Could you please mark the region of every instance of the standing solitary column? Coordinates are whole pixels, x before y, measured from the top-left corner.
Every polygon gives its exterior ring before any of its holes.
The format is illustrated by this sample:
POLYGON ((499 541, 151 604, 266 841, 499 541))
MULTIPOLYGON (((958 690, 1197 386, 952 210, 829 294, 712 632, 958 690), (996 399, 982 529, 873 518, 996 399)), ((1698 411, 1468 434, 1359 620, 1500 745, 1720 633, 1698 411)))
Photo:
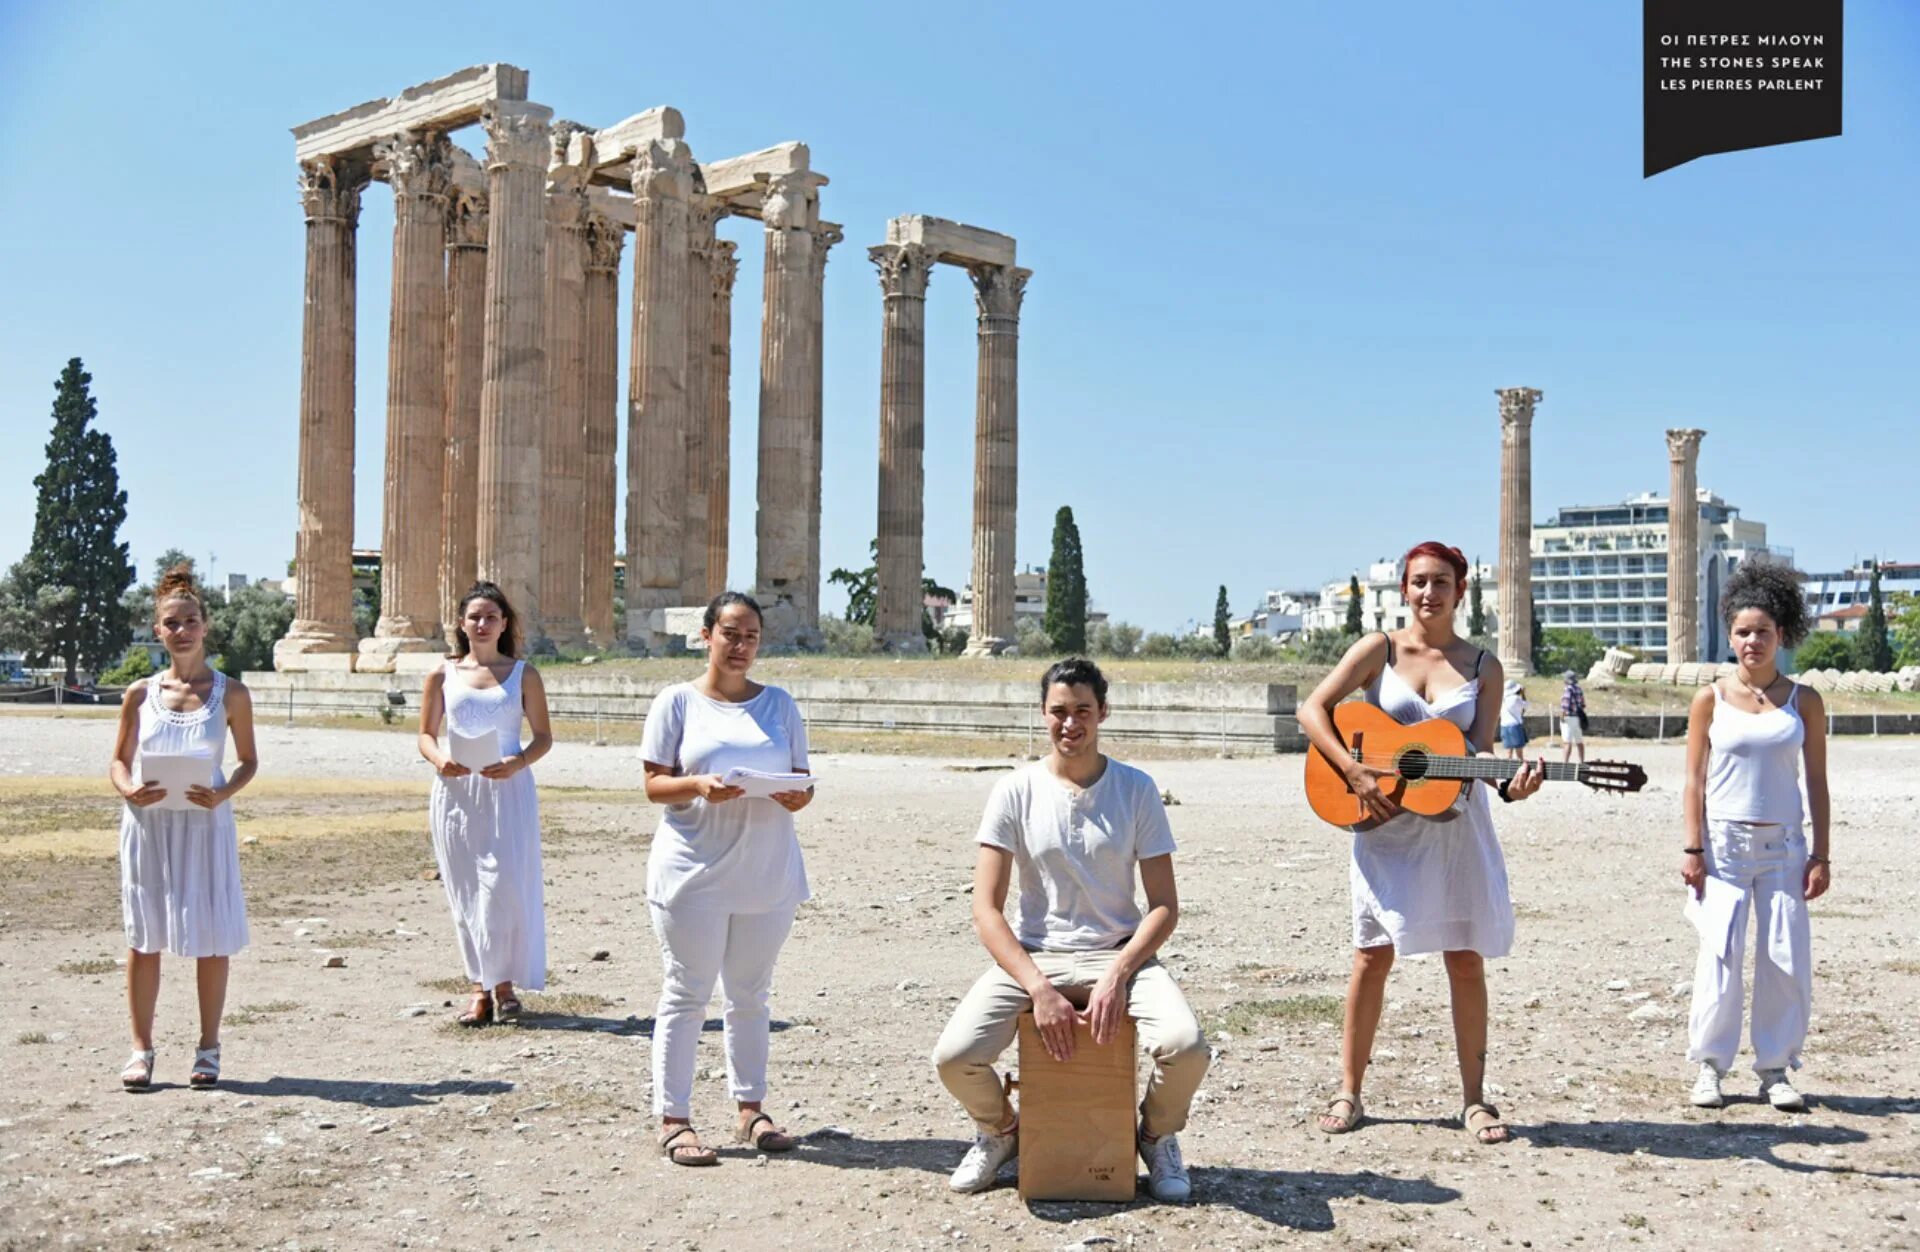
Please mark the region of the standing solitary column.
POLYGON ((585 286, 587 197, 583 169, 565 164, 568 129, 554 127, 556 165, 551 168, 546 203, 546 380, 548 415, 542 435, 540 541, 540 601, 544 631, 555 648, 576 653, 586 646, 583 601, 585 524, 584 491, 587 364, 585 286))
POLYGON ((677 602, 682 605, 704 604, 708 601, 709 505, 712 447, 709 439, 713 364, 710 340, 714 328, 710 310, 717 223, 721 213, 718 203, 696 192, 689 206, 688 300, 686 366, 687 399, 686 474, 681 521, 681 587, 677 602))
POLYGON ((880 411, 877 553, 874 633, 881 647, 896 652, 924 652, 927 643, 920 628, 924 553, 925 296, 934 260, 920 244, 880 245, 869 249, 883 289, 883 340, 880 411))
POLYGON ((356 227, 367 171, 357 162, 330 157, 303 163, 300 176, 301 197, 306 219, 306 250, 297 490, 299 521, 296 543, 296 616, 288 634, 275 645, 275 666, 283 670, 312 668, 313 653, 349 654, 337 666, 349 669, 357 635, 353 625, 351 552, 353 519, 356 227))
POLYGON ((540 555, 541 428, 548 411, 545 394, 545 193, 551 109, 531 103, 501 101, 490 105, 484 119, 488 137, 489 219, 487 291, 479 465, 478 562, 480 576, 498 584, 519 615, 519 633, 529 652, 541 644, 538 574, 540 555))
POLYGON ((811 636, 818 624, 802 617, 811 486, 805 464, 811 436, 811 367, 807 351, 814 187, 808 175, 778 176, 771 181, 763 205, 766 256, 764 269, 756 529, 756 592, 761 604, 769 609, 782 602, 790 604, 802 636, 811 636))
POLYGON ((618 389, 618 271, 626 231, 621 224, 597 213, 590 216, 587 227, 587 260, 584 278, 586 318, 586 404, 584 424, 583 620, 594 645, 604 648, 613 643, 613 575, 616 540, 618 389))
POLYGON ((730 440, 731 301, 738 265, 735 242, 716 240, 710 268, 711 288, 709 346, 710 352, 706 446, 709 475, 707 498, 707 601, 727 589, 729 568, 730 440))
POLYGON ((1699 509, 1697 497, 1697 457, 1704 429, 1680 428, 1666 431, 1670 462, 1670 487, 1668 507, 1667 616, 1667 663, 1691 663, 1699 660, 1700 615, 1699 610, 1699 509))
POLYGON ((484 194, 456 191, 451 198, 446 228, 448 321, 446 334, 444 443, 441 522, 442 536, 440 580, 441 615, 447 644, 455 645, 459 599, 475 581, 477 566, 478 443, 484 352, 487 214, 484 194))
POLYGON ((380 613, 373 637, 360 641, 361 669, 391 671, 397 653, 440 653, 443 644, 439 617, 445 424, 446 312, 445 234, 451 173, 451 147, 442 133, 408 133, 382 139, 374 145, 376 167, 393 189, 395 217, 392 266, 380 613))
POLYGON ((971 268, 979 314, 973 568, 972 573, 972 630, 966 650, 968 655, 996 655, 1015 642, 1014 593, 1017 474, 1018 318, 1030 269, 982 264, 971 268))
POLYGON ((824 399, 824 273, 830 249, 845 238, 840 226, 821 221, 813 227, 808 305, 807 367, 810 378, 808 406, 807 480, 810 494, 807 508, 806 571, 802 583, 801 619, 809 631, 817 631, 822 574, 821 561, 821 527, 823 495, 824 399))
POLYGON ((635 216, 634 291, 630 359, 626 606, 629 639, 652 653, 667 647, 667 637, 653 632, 652 611, 679 603, 688 415, 686 382, 689 304, 688 212, 694 166, 683 142, 670 139, 650 142, 634 158, 632 176, 635 216))
POLYGON ((1532 672, 1531 531, 1531 452, 1530 433, 1535 407, 1544 394, 1536 388, 1497 389, 1501 427, 1501 452, 1499 558, 1497 608, 1498 653, 1508 679, 1521 679, 1532 672))

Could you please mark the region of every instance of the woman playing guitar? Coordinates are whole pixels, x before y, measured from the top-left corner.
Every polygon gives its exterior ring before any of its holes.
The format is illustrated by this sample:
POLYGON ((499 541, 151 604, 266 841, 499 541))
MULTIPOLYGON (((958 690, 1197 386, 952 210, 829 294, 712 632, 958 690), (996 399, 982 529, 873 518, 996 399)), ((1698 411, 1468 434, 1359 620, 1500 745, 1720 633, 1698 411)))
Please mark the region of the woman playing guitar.
MULTIPOLYGON (((1342 1046, 1343 1088, 1318 1121, 1324 1133, 1347 1133, 1363 1119, 1360 1092, 1383 1005, 1385 986, 1395 956, 1444 952, 1463 1091, 1462 1124, 1482 1143, 1505 1143, 1509 1132, 1496 1109, 1482 1101, 1489 1014, 1483 958, 1504 956, 1511 948, 1514 920, 1502 852, 1492 827, 1488 787, 1472 786, 1452 821, 1402 811, 1393 798, 1394 772, 1369 764, 1343 743, 1333 724, 1333 707, 1355 691, 1404 725, 1441 717, 1461 728, 1475 753, 1491 757, 1505 675, 1498 660, 1456 634, 1455 615, 1469 567, 1458 549, 1427 541, 1409 550, 1402 562, 1402 591, 1411 611, 1407 628, 1360 638, 1301 707, 1298 720, 1310 741, 1330 761, 1345 762, 1346 780, 1377 825, 1354 835, 1351 870, 1355 953, 1346 1002, 1342 1046)), ((1522 801, 1540 788, 1544 767, 1536 760, 1497 789, 1501 800, 1522 801)))

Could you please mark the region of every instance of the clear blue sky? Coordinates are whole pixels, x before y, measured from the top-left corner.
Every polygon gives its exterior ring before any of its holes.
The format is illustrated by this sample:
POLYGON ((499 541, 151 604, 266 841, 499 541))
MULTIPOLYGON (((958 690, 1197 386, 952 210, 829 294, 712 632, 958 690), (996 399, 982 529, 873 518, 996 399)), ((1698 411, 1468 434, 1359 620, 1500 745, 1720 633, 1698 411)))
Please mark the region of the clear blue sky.
MULTIPOLYGON (((513 5, 75 6, 20 0, 0 6, 0 561, 25 553, 54 380, 68 356, 84 357, 131 501, 127 532, 143 572, 165 546, 218 555, 219 570, 277 574, 293 551, 303 233, 288 126, 470 64, 504 59, 532 71, 532 97, 592 126, 672 103, 702 160, 801 138, 830 178, 824 212, 848 230, 827 271, 824 564, 862 564, 875 524, 880 292, 864 252, 898 213, 942 215, 1011 233, 1033 271, 1022 324, 1019 560, 1044 563, 1055 508, 1074 506, 1095 601, 1119 617, 1162 630, 1208 614, 1220 582, 1242 612, 1264 588, 1316 584, 1431 535, 1490 558, 1497 548, 1497 386, 1544 388, 1535 430, 1534 513, 1665 487, 1664 427, 1705 426, 1701 476, 1815 568, 1873 553, 1920 560, 1915 345, 1920 323, 1920 11, 1899 0, 1855 0, 1848 7, 1844 138, 1708 158, 1641 179, 1638 4, 977 5, 928 10, 833 4, 564 8, 513 5)), ((960 273, 937 274, 929 306, 927 572, 958 588, 968 575, 974 351, 972 296, 960 273)), ((360 231, 357 543, 378 543, 391 199, 370 189, 360 231)), ((757 226, 733 221, 723 231, 743 244, 735 323, 733 583, 750 582, 759 277, 757 226)))

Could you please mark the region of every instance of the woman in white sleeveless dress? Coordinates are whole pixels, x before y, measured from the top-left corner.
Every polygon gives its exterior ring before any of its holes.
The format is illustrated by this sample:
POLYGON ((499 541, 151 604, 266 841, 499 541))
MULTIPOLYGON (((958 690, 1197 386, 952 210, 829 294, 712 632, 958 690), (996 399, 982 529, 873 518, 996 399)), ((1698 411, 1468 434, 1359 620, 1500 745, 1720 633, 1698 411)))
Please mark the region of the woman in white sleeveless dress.
POLYGON ((1820 694, 1779 672, 1778 652, 1801 643, 1810 627, 1797 573, 1784 565, 1749 560, 1730 576, 1721 608, 1736 662, 1735 673, 1702 690, 1690 705, 1682 876, 1694 898, 1700 941, 1690 1011, 1688 1060, 1699 1066, 1690 1099, 1697 1107, 1716 1108, 1725 1103, 1720 1084, 1739 1048, 1744 1006, 1743 967, 1749 912, 1757 915, 1751 1037, 1761 1096, 1778 1110, 1802 1112, 1806 1101, 1788 1079, 1788 1069, 1798 1068, 1810 1020, 1812 984, 1808 903, 1829 889, 1830 802, 1826 769, 1825 709, 1820 694), (1802 804, 1801 767, 1804 761, 1806 796, 1802 804), (1811 817, 1812 849, 1803 826, 1811 817))
MULTIPOLYGON (((1360 1094, 1395 956, 1443 953, 1450 984, 1455 1038, 1463 1091, 1462 1125, 1481 1143, 1506 1142, 1508 1127, 1482 1097, 1489 1017, 1483 960, 1506 955, 1512 945, 1514 919, 1502 853, 1492 825, 1488 786, 1471 786, 1451 821, 1402 812, 1379 784, 1392 773, 1354 761, 1348 768, 1348 782, 1378 824, 1353 836, 1351 875, 1355 953, 1346 1002, 1342 1052, 1343 1087, 1318 1122, 1325 1133, 1350 1132, 1364 1117, 1360 1094)), ((1328 761, 1351 759, 1331 721, 1333 707, 1355 691, 1405 725, 1439 717, 1461 728, 1475 753, 1492 757, 1504 675, 1499 661, 1456 634, 1455 615, 1469 567, 1457 549, 1430 542, 1413 547, 1402 560, 1402 591, 1412 612, 1409 627, 1359 639, 1300 709, 1299 723, 1328 761)), ((1539 789, 1544 766, 1536 760, 1497 790, 1502 801, 1523 800, 1539 789)))
POLYGON ((531 766, 549 751, 553 743, 540 673, 514 657, 517 625, 503 592, 493 583, 479 582, 461 599, 455 656, 425 678, 418 751, 436 770, 429 811, 433 846, 455 926, 466 977, 474 984, 471 1003, 456 1019, 467 1026, 517 1019, 522 1009, 515 988, 538 991, 545 988, 546 962, 539 813, 531 766), (456 737, 479 744, 474 750, 489 761, 476 770, 454 759, 456 737), (522 719, 532 728, 532 739, 523 746, 520 737, 522 719), (449 733, 446 747, 438 741, 443 722, 449 733))
POLYGON ((128 947, 127 986, 134 1049, 120 1077, 130 1091, 150 1086, 154 1069, 153 1029, 162 952, 195 958, 201 1032, 189 1084, 202 1088, 216 1085, 220 1070, 220 1029, 232 955, 246 947, 249 937, 230 799, 250 782, 258 768, 247 688, 210 668, 204 650, 207 622, 202 597, 187 567, 179 566, 164 574, 155 589, 155 635, 169 652, 169 668, 126 689, 109 777, 126 802, 119 827, 123 918, 128 947), (142 777, 141 759, 158 755, 203 757, 211 761, 211 787, 195 784, 170 802, 166 788, 142 777), (229 730, 238 762, 230 777, 222 769, 229 730))

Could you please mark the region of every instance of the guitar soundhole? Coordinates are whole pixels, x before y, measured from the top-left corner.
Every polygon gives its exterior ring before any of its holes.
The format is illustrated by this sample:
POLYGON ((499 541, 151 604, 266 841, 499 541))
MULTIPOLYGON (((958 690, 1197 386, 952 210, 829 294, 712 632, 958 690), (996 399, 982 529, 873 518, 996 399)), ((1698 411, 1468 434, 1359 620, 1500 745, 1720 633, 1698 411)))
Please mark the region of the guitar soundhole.
POLYGON ((1396 763, 1396 771, 1404 780, 1417 781, 1425 777, 1429 763, 1428 756, 1424 751, 1416 749, 1401 754, 1396 763))

